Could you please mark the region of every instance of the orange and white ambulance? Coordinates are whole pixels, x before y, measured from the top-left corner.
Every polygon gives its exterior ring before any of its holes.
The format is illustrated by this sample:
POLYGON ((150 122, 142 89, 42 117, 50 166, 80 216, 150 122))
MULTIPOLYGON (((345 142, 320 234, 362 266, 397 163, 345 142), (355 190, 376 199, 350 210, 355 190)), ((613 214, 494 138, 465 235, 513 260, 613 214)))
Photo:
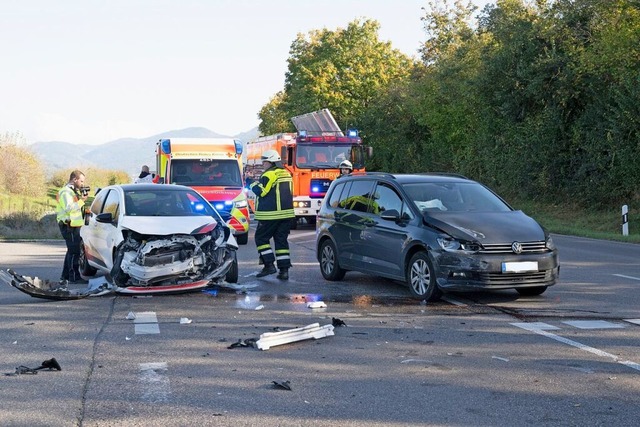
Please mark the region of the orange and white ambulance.
POLYGON ((178 184, 192 187, 208 200, 217 210, 233 231, 238 244, 247 244, 249 227, 249 211, 246 195, 243 188, 242 142, 229 138, 169 138, 158 140, 156 148, 156 166, 158 173, 158 182, 165 184, 178 184))

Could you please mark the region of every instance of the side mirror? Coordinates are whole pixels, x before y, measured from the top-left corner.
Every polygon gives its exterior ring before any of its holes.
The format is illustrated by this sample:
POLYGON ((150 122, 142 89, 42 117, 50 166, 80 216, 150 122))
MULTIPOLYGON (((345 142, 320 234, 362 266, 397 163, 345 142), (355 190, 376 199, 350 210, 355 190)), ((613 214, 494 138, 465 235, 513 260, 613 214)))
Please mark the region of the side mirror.
POLYGON ((400 213, 395 209, 389 209, 391 210, 386 210, 381 213, 380 216, 382 219, 396 222, 400 220, 400 213))
POLYGON ((107 212, 99 214, 96 217, 96 221, 102 223, 106 223, 110 224, 113 223, 113 216, 111 212, 107 212))

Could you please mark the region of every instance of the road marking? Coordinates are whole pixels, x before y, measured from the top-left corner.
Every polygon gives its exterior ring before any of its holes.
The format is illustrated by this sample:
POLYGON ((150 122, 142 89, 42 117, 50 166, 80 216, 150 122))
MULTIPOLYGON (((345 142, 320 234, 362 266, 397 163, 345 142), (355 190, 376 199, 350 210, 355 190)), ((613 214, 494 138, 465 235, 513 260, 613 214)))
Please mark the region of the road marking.
POLYGON ((513 325, 526 330, 531 330, 535 329, 540 330, 560 330, 560 328, 543 322, 531 322, 529 323, 512 323, 512 326, 513 325))
POLYGON ((640 319, 623 319, 624 321, 638 325, 640 325, 640 319))
POLYGON ((139 364, 140 371, 138 380, 142 390, 142 400, 149 402, 167 402, 170 394, 171 394, 170 381, 166 374, 169 365, 165 362, 157 362, 155 363, 143 363, 139 364))
POLYGON ((563 321, 562 323, 575 327, 579 329, 608 329, 622 328, 626 327, 622 324, 614 323, 602 320, 588 320, 586 321, 563 321))
POLYGON ((441 301, 442 300, 456 306, 465 307, 468 305, 464 303, 448 297, 441 297, 441 301))
POLYGON ((632 276, 630 276, 619 274, 613 274, 613 275, 618 277, 631 279, 634 280, 640 281, 640 278, 632 276))
POLYGON ((630 361, 623 361, 614 355, 590 346, 585 345, 573 340, 565 338, 538 328, 532 327, 527 323, 511 323, 511 325, 518 327, 555 340, 562 343, 566 344, 602 357, 607 357, 612 359, 616 362, 636 370, 640 371, 640 364, 630 361))
POLYGON ((156 314, 155 312, 142 312, 136 313, 136 317, 134 320, 135 328, 135 334, 159 334, 160 332, 156 314))

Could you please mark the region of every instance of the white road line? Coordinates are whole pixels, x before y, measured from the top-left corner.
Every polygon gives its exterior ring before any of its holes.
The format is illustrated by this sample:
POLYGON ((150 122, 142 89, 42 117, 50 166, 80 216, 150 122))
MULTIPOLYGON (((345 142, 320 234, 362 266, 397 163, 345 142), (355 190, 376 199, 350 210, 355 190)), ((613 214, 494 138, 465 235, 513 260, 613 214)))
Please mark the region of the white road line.
POLYGON ((464 303, 448 297, 441 297, 441 301, 442 300, 451 304, 454 305, 462 307, 464 307, 468 305, 464 303))
POLYGON ((630 279, 640 281, 640 278, 632 276, 630 276, 619 274, 613 274, 613 275, 618 277, 630 279))
POLYGON ((595 348, 580 343, 543 330, 529 327, 524 327, 519 323, 512 323, 512 325, 555 340, 602 357, 607 357, 612 359, 616 362, 634 369, 640 371, 640 364, 630 361, 622 361, 617 356, 595 348))
POLYGON ((134 324, 135 334, 159 334, 160 332, 156 314, 155 312, 142 312, 136 313, 136 317, 134 320, 134 324))
POLYGON ((169 365, 165 362, 157 362, 155 363, 143 363, 139 364, 140 373, 139 374, 138 381, 141 387, 142 395, 142 400, 153 403, 158 402, 167 402, 171 393, 170 381, 166 374, 169 365))

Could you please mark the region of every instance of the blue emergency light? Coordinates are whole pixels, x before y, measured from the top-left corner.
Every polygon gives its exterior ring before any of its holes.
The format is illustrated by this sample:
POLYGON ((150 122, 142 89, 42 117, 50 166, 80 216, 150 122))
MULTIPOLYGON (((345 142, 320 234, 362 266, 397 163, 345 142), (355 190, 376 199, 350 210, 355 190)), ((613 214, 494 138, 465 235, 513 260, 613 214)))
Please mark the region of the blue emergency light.
POLYGON ((358 137, 358 130, 356 129, 350 129, 348 130, 347 131, 347 136, 353 138, 358 137))
POLYGON ((320 191, 320 187, 318 186, 313 186, 311 189, 312 192, 315 193, 319 193, 320 191))
POLYGON ((242 142, 238 140, 234 140, 235 150, 236 150, 236 154, 241 155, 243 151, 243 147, 242 142))
POLYGON ((161 141, 160 139, 162 153, 169 154, 171 153, 171 149, 170 140, 168 139, 163 139, 161 141))

